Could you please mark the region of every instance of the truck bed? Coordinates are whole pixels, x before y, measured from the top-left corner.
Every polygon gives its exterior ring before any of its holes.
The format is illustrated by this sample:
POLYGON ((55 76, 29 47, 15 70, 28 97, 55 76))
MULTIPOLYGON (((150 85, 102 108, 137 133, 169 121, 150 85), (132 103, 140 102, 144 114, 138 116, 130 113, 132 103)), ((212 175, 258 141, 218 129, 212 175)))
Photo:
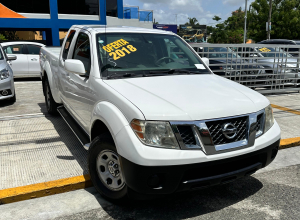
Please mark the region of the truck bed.
POLYGON ((61 50, 61 47, 44 47, 43 46, 42 51, 45 51, 50 54, 56 58, 58 58, 61 50))

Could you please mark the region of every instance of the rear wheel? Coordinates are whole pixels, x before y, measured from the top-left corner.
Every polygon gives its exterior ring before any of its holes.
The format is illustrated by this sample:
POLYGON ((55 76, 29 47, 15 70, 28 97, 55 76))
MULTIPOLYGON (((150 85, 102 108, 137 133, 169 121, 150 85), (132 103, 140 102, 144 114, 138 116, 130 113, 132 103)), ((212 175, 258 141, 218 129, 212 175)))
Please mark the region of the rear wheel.
POLYGON ((127 187, 122 174, 122 170, 120 164, 119 156, 116 149, 114 142, 110 134, 106 133, 99 136, 94 139, 90 146, 89 153, 89 172, 94 186, 101 195, 111 200, 117 201, 123 199, 127 194, 127 187))
POLYGON ((45 100, 48 113, 52 115, 57 115, 58 112, 57 111, 58 104, 55 102, 52 96, 51 90, 49 84, 48 80, 46 77, 45 84, 45 100))

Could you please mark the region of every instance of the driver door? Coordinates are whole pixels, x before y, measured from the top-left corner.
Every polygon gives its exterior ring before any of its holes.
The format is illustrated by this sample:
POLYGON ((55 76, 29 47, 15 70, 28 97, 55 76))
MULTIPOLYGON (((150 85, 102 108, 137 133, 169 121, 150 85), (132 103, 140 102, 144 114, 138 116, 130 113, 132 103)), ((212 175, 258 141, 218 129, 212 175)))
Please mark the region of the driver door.
POLYGON ((72 59, 79 60, 83 62, 86 72, 87 73, 83 76, 69 72, 68 74, 69 76, 68 82, 66 85, 69 92, 69 96, 68 100, 73 112, 75 113, 79 123, 88 131, 94 101, 93 100, 93 94, 90 83, 90 75, 92 63, 91 48, 91 39, 88 33, 83 31, 78 34, 73 52, 72 59))

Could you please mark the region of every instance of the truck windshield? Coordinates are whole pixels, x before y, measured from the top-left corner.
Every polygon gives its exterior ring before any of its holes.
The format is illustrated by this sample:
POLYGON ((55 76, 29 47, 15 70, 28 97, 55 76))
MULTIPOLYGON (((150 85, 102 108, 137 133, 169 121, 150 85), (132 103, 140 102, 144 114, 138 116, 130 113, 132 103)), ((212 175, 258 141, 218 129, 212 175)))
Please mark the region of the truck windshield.
POLYGON ((113 75, 124 75, 138 77, 146 74, 150 75, 154 73, 158 74, 183 73, 187 74, 212 73, 207 69, 205 68, 201 59, 178 37, 173 35, 161 34, 126 33, 109 33, 105 34, 97 34, 97 46, 100 66, 102 77, 109 77, 113 75))

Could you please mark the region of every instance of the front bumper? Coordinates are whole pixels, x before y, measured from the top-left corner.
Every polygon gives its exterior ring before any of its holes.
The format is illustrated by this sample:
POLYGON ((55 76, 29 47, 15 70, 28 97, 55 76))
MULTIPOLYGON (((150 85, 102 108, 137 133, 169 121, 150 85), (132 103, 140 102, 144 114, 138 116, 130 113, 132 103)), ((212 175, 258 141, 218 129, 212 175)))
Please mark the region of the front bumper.
POLYGON ((9 77, 9 78, 2 80, 0 80, 0 100, 8 99, 13 97, 15 95, 14 82, 13 77, 9 77), (9 95, 4 96, 3 94, 2 96, 2 91, 5 90, 9 91, 9 95))
POLYGON ((266 166, 272 162, 276 156, 279 148, 280 139, 264 148, 250 153, 225 159, 202 163, 167 166, 146 166, 138 165, 122 157, 120 157, 122 172, 129 190, 129 196, 138 198, 140 197, 135 195, 143 194, 162 195, 207 187, 220 184, 224 184, 245 176, 251 175, 260 169, 266 166))

